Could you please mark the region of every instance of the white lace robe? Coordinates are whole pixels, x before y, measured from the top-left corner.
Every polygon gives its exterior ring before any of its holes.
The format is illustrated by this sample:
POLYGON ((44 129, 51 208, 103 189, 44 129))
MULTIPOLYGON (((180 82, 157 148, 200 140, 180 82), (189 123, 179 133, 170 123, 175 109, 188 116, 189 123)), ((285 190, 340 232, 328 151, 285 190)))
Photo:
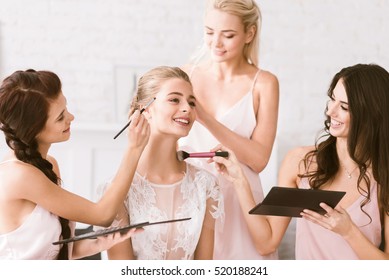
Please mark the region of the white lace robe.
MULTIPOLYGON (((153 260, 176 259, 193 259, 196 247, 199 240, 202 227, 213 227, 214 223, 214 219, 224 219, 223 198, 215 177, 210 173, 206 171, 189 164, 187 164, 186 174, 182 180, 171 185, 159 185, 151 183, 144 177, 136 173, 124 206, 128 212, 130 223, 134 224, 147 221, 152 222, 190 217, 192 218, 186 221, 149 226, 144 228, 144 232, 137 234, 132 237, 132 245, 134 254, 137 259, 149 259, 153 260)), ((116 224, 120 221, 116 221, 112 224, 116 224)))

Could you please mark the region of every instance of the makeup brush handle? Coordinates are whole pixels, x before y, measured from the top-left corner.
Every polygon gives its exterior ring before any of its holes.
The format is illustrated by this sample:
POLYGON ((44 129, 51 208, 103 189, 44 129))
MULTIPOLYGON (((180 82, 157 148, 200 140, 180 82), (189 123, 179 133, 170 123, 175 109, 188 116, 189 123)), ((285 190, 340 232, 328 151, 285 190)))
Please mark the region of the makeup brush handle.
POLYGON ((228 158, 229 157, 229 153, 226 151, 221 151, 219 152, 215 152, 215 156, 220 156, 221 157, 228 158))
POLYGON ((224 151, 220 151, 222 152, 209 152, 191 153, 190 152, 189 157, 194 158, 210 158, 215 156, 228 157, 228 152, 224 151))

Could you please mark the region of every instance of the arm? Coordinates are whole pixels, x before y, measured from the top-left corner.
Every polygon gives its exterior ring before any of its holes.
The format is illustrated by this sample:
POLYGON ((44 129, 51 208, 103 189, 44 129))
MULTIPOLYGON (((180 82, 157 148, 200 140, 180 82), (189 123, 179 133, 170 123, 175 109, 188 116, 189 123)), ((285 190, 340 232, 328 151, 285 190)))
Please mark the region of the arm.
POLYGON ((214 233, 215 219, 213 218, 211 213, 214 202, 212 198, 208 198, 207 201, 206 213, 204 219, 202 228, 199 241, 197 245, 195 250, 194 259, 199 260, 209 260, 213 259, 214 237, 214 233))
POLYGON ((219 122, 213 117, 205 112, 200 104, 196 104, 196 110, 199 122, 203 124, 214 136, 224 146, 234 151, 239 161, 247 165, 256 172, 261 172, 266 166, 269 160, 276 135, 278 115, 279 97, 279 85, 276 76, 268 72, 263 71, 260 75, 261 83, 256 83, 255 90, 258 94, 253 96, 258 96, 258 108, 256 117, 257 123, 250 140, 232 131, 219 122))
MULTIPOLYGON (((107 250, 109 260, 128 260, 135 259, 133 252, 131 241, 131 239, 127 239, 107 250)), ((118 220, 120 220, 120 222, 118 226, 121 226, 129 224, 128 212, 126 210, 124 204, 123 204, 118 213, 118 220)))
POLYGON ((93 255, 106 250, 114 246, 120 246, 120 244, 128 240, 134 233, 140 231, 134 228, 126 233, 122 234, 118 232, 116 233, 110 234, 106 236, 99 237, 96 239, 87 239, 78 241, 74 243, 73 248, 71 259, 80 259, 84 257, 93 255))
POLYGON ((68 191, 51 182, 42 172, 33 166, 23 163, 23 167, 17 170, 20 176, 13 176, 14 184, 15 188, 13 193, 15 199, 25 199, 40 205, 51 212, 57 215, 68 219, 74 221, 103 226, 109 226, 112 222, 129 189, 141 154, 148 140, 150 132, 148 124, 146 120, 136 112, 130 125, 129 130, 129 143, 126 149, 121 163, 115 177, 102 198, 96 204, 68 191))
POLYGON ((321 207, 328 213, 327 217, 310 210, 304 210, 303 217, 312 222, 317 224, 342 236, 348 243, 360 259, 371 260, 376 260, 380 259, 385 260, 389 260, 389 248, 388 244, 389 238, 389 230, 387 230, 389 226, 389 215, 385 214, 383 226, 385 230, 384 234, 385 244, 384 252, 382 251, 369 241, 365 236, 353 222, 345 209, 340 206, 336 206, 335 210, 322 202, 321 207))
MULTIPOLYGON (((214 157, 213 160, 217 163, 216 167, 218 171, 233 183, 244 217, 257 250, 262 255, 266 255, 275 251, 279 246, 290 222, 291 218, 287 217, 252 215, 248 213, 256 204, 253 197, 250 186, 233 152, 229 150, 230 154, 229 160, 221 157, 214 157)), ((288 153, 283 162, 279 174, 279 185, 286 187, 297 187, 296 182, 296 169, 299 163, 299 158, 294 150, 288 153)), ((220 147, 220 149, 225 150, 224 148, 220 147)))

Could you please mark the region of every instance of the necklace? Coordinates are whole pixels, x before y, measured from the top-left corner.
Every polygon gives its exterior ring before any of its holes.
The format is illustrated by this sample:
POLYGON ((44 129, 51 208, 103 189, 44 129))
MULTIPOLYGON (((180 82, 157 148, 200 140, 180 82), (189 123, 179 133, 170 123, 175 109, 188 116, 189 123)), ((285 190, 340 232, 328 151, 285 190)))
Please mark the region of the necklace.
POLYGON ((341 165, 345 171, 348 178, 349 179, 353 178, 352 177, 352 173, 356 170, 358 166, 357 166, 350 172, 347 170, 345 166, 341 163, 341 165))

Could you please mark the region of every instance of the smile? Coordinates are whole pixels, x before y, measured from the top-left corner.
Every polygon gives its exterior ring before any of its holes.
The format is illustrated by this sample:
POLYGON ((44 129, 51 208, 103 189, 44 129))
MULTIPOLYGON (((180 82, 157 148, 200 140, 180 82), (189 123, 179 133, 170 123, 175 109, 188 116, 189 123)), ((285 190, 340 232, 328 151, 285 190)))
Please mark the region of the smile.
POLYGON ((330 122, 331 126, 332 127, 336 128, 341 126, 342 124, 343 126, 343 123, 335 120, 331 119, 331 124, 330 122))
POLYGON ((181 118, 177 118, 175 119, 174 120, 174 121, 179 123, 182 124, 188 125, 190 123, 189 119, 181 118))

